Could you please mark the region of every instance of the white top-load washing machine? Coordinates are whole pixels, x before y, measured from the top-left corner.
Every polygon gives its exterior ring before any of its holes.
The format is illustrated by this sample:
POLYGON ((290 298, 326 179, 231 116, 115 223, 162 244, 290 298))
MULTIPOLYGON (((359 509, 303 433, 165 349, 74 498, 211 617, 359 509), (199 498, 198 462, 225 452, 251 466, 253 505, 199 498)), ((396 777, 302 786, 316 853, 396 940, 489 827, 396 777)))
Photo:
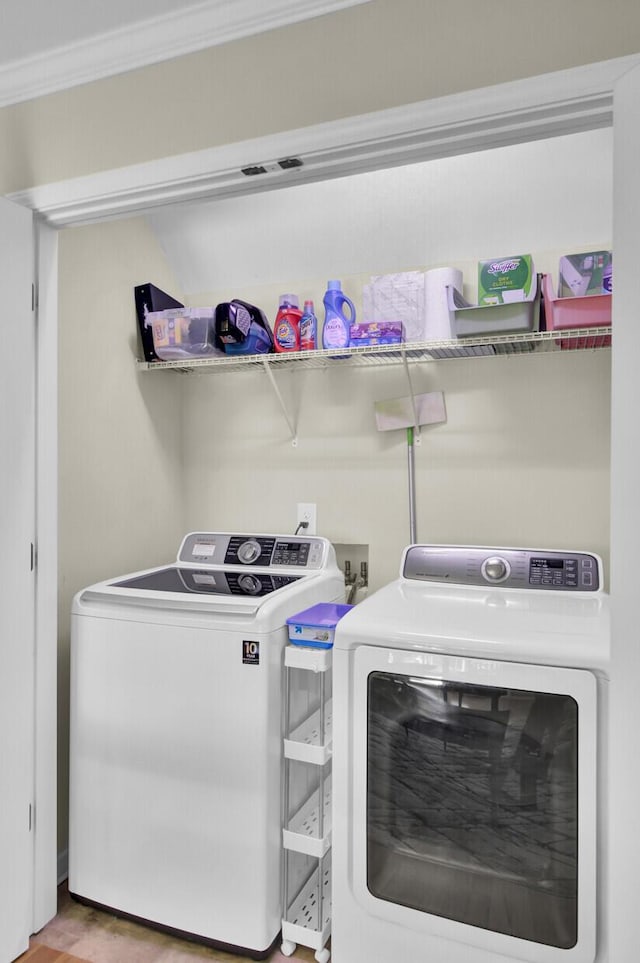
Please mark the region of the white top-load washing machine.
POLYGON ((607 960, 604 875, 609 607, 602 585, 602 564, 596 555, 578 552, 415 545, 404 551, 399 579, 361 602, 337 624, 333 655, 333 880, 332 953, 335 963, 492 963, 521 960, 531 963, 592 963, 607 960))
POLYGON ((76 898, 202 941, 225 945, 258 959, 267 955, 279 932, 281 924, 281 776, 282 738, 281 684, 287 617, 316 603, 344 601, 344 578, 336 563, 334 549, 324 538, 253 534, 189 533, 183 540, 175 563, 96 584, 78 593, 73 601, 71 635, 71 702, 69 890, 76 898))

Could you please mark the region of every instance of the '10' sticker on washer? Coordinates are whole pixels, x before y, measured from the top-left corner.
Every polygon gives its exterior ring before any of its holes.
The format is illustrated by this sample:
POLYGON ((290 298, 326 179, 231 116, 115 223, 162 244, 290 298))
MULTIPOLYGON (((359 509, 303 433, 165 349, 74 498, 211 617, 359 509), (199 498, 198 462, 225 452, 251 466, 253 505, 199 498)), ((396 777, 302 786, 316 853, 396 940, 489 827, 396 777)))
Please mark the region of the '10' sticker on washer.
POLYGON ((243 656, 242 658, 243 664, 251 664, 258 665, 260 662, 260 643, 256 641, 243 640, 243 656))

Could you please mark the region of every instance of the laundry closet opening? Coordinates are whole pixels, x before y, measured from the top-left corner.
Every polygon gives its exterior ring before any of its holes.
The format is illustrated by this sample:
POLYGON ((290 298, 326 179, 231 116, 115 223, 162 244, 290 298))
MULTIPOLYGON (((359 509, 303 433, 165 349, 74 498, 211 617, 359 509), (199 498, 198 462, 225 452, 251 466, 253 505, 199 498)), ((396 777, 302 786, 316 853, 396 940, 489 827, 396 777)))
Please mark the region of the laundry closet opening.
MULTIPOLYGON (((337 277, 360 313, 363 287, 375 275, 450 265, 463 271, 467 300, 475 300, 477 260, 530 252, 537 270, 551 273, 556 284, 559 256, 576 251, 609 249, 612 235, 612 130, 605 128, 242 196, 155 208, 142 215, 64 229, 59 235, 60 591, 61 785, 66 785, 66 675, 71 597, 81 587, 117 573, 141 569, 170 559, 184 532, 194 530, 294 532, 297 502, 316 503, 318 533, 339 544, 367 546, 371 589, 394 579, 408 532, 404 433, 376 431, 374 402, 408 394, 402 366, 276 371, 279 389, 297 420, 296 448, 264 370, 191 374, 136 369, 138 353, 133 287, 149 281, 191 306, 213 305, 237 296, 262 308, 272 323, 282 292, 313 299, 320 315, 326 280, 337 277)), ((417 525, 419 539, 439 543, 568 546, 596 551, 609 563, 610 351, 602 350, 457 360, 412 365, 411 376, 415 392, 444 391, 448 421, 435 430, 423 429, 416 453, 417 525)), ((66 822, 65 799, 60 802, 61 828, 66 822)))

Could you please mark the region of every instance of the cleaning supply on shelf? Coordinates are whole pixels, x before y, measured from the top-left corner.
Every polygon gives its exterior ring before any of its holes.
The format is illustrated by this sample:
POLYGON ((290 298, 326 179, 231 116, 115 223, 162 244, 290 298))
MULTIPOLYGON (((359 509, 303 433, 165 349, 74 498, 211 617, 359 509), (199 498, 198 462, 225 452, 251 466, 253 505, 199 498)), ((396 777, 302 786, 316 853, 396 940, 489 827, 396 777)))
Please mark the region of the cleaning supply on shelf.
POLYGON ((387 321, 381 322, 372 321, 350 325, 350 346, 362 346, 388 344, 397 344, 404 341, 404 325, 402 321, 387 321))
POLYGON ((292 294, 282 294, 279 300, 279 306, 274 325, 274 340, 276 352, 294 352, 300 350, 300 322, 302 317, 297 296, 292 294))
POLYGON ((317 318, 315 313, 313 300, 305 300, 303 311, 299 326, 300 336, 300 350, 304 351, 317 349, 317 318))
MULTIPOLYGON (((611 293, 611 288, 605 290, 604 284, 606 277, 605 271, 611 268, 611 251, 592 251, 582 253, 565 255, 560 258, 559 267, 559 284, 558 291, 559 297, 581 297, 611 293)), ((610 270, 608 276, 610 281, 611 275, 610 270)))
POLYGON ((349 346, 351 325, 355 323, 356 313, 353 303, 342 291, 340 280, 329 280, 323 300, 325 311, 325 317, 322 332, 322 346, 326 349, 340 348, 349 346), (344 313, 346 308, 348 313, 344 313))
POLYGON ((531 293, 535 288, 537 279, 531 255, 526 254, 502 258, 478 261, 478 305, 496 305, 530 300, 531 293))
POLYGON ((214 330, 215 346, 226 354, 233 355, 260 354, 274 352, 273 336, 265 314, 257 307, 239 299, 218 304, 215 309, 214 330))

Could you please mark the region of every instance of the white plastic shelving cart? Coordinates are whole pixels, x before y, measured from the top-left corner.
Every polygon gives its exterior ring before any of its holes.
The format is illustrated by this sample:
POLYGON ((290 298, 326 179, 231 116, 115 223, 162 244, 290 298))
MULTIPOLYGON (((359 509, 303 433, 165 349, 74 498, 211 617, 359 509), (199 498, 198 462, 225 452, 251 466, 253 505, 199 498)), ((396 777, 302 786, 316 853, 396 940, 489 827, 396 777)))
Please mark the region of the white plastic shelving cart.
POLYGON ((314 949, 317 963, 327 963, 331 955, 326 947, 331 927, 331 753, 332 741, 331 686, 332 650, 325 648, 311 648, 289 645, 285 648, 285 693, 283 827, 283 891, 282 954, 291 956, 299 943, 314 949))

